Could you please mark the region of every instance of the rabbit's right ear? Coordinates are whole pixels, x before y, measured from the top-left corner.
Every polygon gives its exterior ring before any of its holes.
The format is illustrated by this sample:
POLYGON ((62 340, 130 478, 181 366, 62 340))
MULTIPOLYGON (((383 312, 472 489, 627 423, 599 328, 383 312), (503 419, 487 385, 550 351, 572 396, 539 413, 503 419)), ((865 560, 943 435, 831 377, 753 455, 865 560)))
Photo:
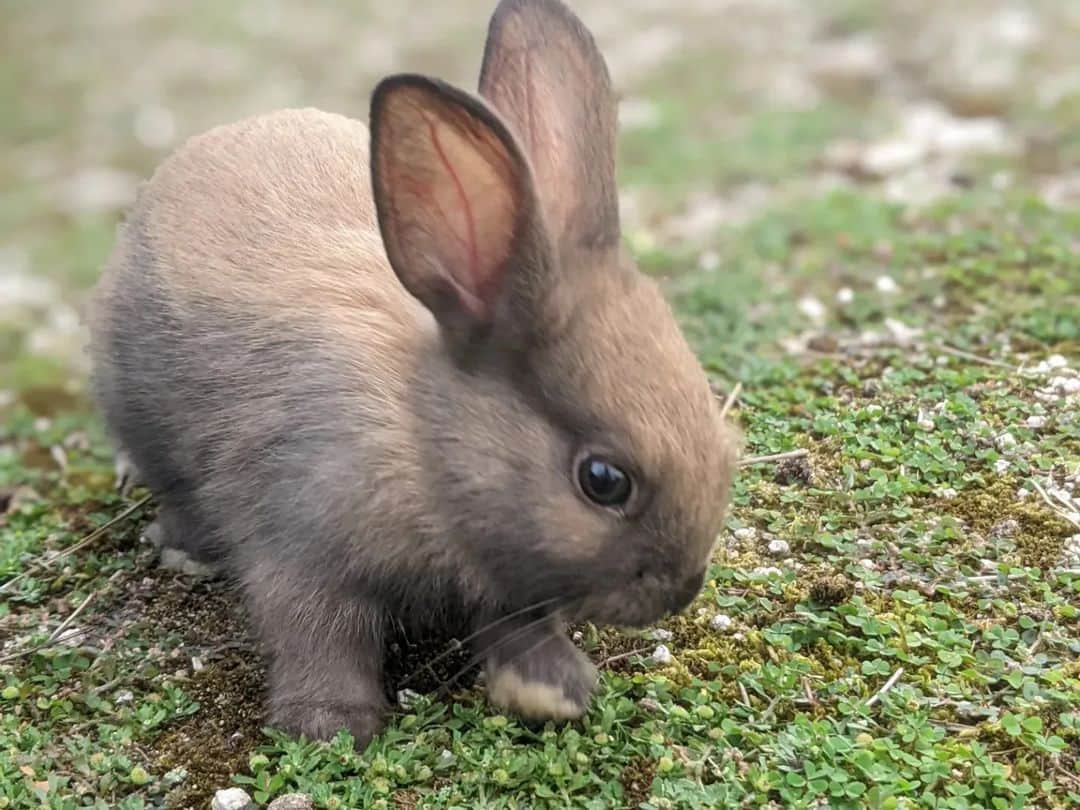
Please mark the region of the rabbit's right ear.
POLYGON ((531 289, 546 267, 546 240, 540 220, 529 166, 508 129, 483 101, 437 80, 412 74, 385 78, 374 91, 371 108, 371 161, 373 192, 381 233, 390 263, 405 288, 429 308, 450 337, 467 343, 488 332, 498 320, 514 329, 523 327, 524 290, 531 289))
POLYGON ((618 203, 615 180, 616 100, 607 67, 591 34, 562 0, 501 0, 491 19, 479 81, 479 92, 512 127, 529 157, 548 228, 563 248, 612 249, 620 239, 618 203))

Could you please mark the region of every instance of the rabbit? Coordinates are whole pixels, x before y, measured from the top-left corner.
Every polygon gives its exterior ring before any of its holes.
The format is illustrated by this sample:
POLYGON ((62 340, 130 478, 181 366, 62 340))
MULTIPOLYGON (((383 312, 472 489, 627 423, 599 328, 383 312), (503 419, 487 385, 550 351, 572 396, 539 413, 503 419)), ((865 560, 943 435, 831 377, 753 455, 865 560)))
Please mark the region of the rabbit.
POLYGON ((373 90, 368 124, 314 109, 283 110, 219 127, 190 140, 164 161, 138 193, 95 292, 91 309, 92 388, 128 477, 136 475, 160 504, 153 532, 162 548, 238 580, 267 659, 269 722, 285 731, 325 740, 345 728, 361 748, 378 732, 390 707, 383 680, 384 642, 390 626, 436 631, 458 616, 468 623, 491 703, 531 721, 569 721, 588 711, 597 670, 567 636, 566 623, 586 621, 638 628, 686 607, 700 591, 727 507, 739 444, 657 284, 641 273, 622 247, 615 176, 616 99, 606 65, 590 33, 560 0, 503 0, 491 19, 476 96, 431 77, 401 73, 384 79, 373 90))

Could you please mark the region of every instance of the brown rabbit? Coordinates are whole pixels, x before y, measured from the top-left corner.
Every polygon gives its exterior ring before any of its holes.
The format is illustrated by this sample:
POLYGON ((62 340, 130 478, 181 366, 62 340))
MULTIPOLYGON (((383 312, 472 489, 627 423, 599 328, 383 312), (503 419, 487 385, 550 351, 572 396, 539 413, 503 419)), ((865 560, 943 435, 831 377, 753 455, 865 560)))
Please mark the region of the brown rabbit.
POLYGON ((573 718, 586 711, 596 672, 562 630, 568 619, 640 626, 687 605, 699 591, 724 514, 736 449, 701 370, 655 284, 641 275, 621 249, 614 167, 616 104, 606 67, 589 33, 559 0, 504 0, 492 19, 477 97, 433 79, 404 74, 383 80, 373 94, 369 130, 358 121, 314 110, 281 111, 221 127, 191 140, 156 171, 131 212, 97 291, 92 329, 96 393, 112 434, 161 505, 156 530, 164 547, 224 570, 242 583, 269 658, 270 720, 281 727, 323 739, 346 727, 362 745, 377 731, 387 706, 381 681, 384 633, 392 621, 431 631, 462 615, 475 627, 492 701, 529 718, 573 718))

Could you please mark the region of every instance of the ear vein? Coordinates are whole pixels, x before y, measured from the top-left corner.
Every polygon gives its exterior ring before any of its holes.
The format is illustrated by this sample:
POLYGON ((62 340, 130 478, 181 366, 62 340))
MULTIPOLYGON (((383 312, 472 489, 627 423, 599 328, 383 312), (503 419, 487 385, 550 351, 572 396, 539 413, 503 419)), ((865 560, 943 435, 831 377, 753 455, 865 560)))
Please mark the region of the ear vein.
POLYGON ((474 284, 469 287, 475 287, 475 282, 482 282, 476 232, 476 225, 471 203, 466 193, 462 182, 447 156, 439 137, 436 125, 433 121, 425 116, 434 148, 440 160, 448 172, 461 199, 467 232, 466 241, 471 276, 474 284))

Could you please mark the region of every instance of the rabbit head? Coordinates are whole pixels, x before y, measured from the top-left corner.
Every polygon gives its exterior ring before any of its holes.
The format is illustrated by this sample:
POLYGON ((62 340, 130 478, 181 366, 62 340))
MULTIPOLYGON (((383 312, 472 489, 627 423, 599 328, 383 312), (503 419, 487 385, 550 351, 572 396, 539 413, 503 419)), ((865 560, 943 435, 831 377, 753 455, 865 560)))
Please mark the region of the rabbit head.
POLYGON ((433 79, 408 75, 386 78, 374 92, 371 111, 373 192, 387 256, 402 284, 433 313, 440 334, 438 357, 418 361, 413 411, 425 478, 422 489, 440 531, 482 576, 468 586, 503 608, 555 603, 566 617, 639 626, 688 605, 703 584, 714 540, 721 527, 735 463, 735 438, 724 422, 703 370, 685 341, 657 285, 639 272, 622 248, 615 177, 616 100, 604 61, 588 31, 559 0, 503 0, 492 21, 482 66, 479 98, 433 79), (439 363, 455 370, 440 376, 439 363))

